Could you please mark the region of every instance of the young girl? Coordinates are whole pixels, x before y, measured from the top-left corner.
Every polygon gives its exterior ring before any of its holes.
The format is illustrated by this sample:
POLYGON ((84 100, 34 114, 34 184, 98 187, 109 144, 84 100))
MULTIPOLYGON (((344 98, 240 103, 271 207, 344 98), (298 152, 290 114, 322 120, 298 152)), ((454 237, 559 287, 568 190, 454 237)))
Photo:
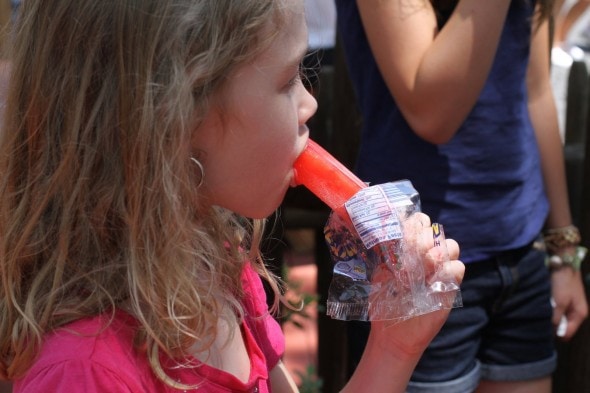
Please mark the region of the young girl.
MULTIPOLYGON (((280 328, 268 312, 260 275, 270 282, 279 299, 277 283, 266 271, 258 250, 264 219, 278 207, 293 178, 292 163, 305 147, 309 132, 305 124, 316 110, 316 102, 301 84, 299 65, 306 51, 307 37, 302 0, 117 0, 28 0, 23 3, 17 26, 5 121, 0 143, 1 198, 0 203, 0 376, 14 381, 15 392, 168 392, 196 390, 207 392, 289 392, 297 390, 280 360, 285 346, 280 328)), ((443 310, 399 324, 376 323, 360 366, 345 391, 402 392, 421 353, 448 315, 443 310)), ((463 265, 455 259, 445 266, 460 281, 463 265)), ((426 267, 430 266, 428 234, 420 242, 426 267)), ((448 240, 452 260, 458 256, 458 244, 448 240)), ((422 214, 416 218, 428 228, 429 218, 422 214)))
POLYGON ((549 75, 549 18, 552 0, 356 0, 337 0, 338 18, 351 73, 363 115, 363 128, 358 165, 359 177, 374 184, 401 178, 410 179, 420 192, 423 211, 445 225, 445 233, 459 241, 467 271, 462 286, 464 308, 453 310, 446 324, 422 357, 407 391, 411 392, 515 392, 548 393, 551 389, 551 375, 556 365, 554 334, 570 339, 587 315, 587 305, 579 267, 583 253, 578 230, 572 224, 566 187, 563 157, 549 75), (561 262, 548 269, 545 262, 547 254, 536 247, 536 239, 543 234, 552 261, 561 262))

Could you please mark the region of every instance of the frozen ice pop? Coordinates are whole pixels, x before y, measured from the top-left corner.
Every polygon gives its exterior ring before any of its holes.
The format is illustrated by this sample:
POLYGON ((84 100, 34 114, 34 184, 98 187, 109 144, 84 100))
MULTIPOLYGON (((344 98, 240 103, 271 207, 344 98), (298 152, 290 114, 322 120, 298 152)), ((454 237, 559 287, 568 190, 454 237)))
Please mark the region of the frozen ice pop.
MULTIPOLYGON (((423 264, 421 238, 425 228, 420 220, 410 221, 412 215, 420 210, 419 195, 407 179, 369 187, 313 140, 309 140, 303 152, 294 162, 294 184, 305 186, 337 214, 329 217, 323 232, 334 264, 333 276, 327 300, 327 314, 333 318, 344 320, 390 320, 394 323, 437 310, 461 306, 461 301, 458 284, 436 267, 431 263, 423 264), (429 265, 429 270, 425 271, 425 265, 429 265), (345 203, 351 212, 349 216, 345 203)), ((433 223, 433 241, 439 256, 436 265, 449 259, 442 226, 433 223)))
POLYGON ((295 181, 297 185, 303 185, 342 217, 349 220, 344 204, 360 190, 368 186, 324 149, 314 141, 310 139, 303 153, 299 156, 294 164, 295 174, 295 181))

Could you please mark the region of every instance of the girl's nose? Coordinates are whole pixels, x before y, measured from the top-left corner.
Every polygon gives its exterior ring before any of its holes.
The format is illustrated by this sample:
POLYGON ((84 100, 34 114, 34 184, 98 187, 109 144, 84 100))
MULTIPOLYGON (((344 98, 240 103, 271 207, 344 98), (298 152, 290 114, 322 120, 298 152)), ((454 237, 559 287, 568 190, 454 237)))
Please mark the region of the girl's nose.
POLYGON ((316 113, 318 106, 317 100, 315 98, 308 90, 301 86, 301 90, 303 91, 302 102, 299 108, 299 119, 301 124, 304 124, 316 113))

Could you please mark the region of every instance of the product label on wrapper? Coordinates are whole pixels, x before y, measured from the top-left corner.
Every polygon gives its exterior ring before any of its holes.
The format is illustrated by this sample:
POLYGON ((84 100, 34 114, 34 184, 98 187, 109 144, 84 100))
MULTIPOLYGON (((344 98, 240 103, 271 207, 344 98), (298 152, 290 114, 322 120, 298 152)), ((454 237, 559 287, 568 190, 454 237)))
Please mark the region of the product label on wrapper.
POLYGON ((371 248, 380 243, 392 240, 401 239, 403 235, 401 224, 396 209, 412 206, 412 201, 395 184, 389 183, 370 187, 361 190, 345 203, 346 209, 353 223, 354 227, 366 248, 371 248))

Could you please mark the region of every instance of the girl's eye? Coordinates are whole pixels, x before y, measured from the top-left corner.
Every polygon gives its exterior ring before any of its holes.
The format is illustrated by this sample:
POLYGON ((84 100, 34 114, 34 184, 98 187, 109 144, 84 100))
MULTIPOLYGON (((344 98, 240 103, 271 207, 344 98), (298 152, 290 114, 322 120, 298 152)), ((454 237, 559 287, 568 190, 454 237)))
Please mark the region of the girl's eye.
POLYGON ((302 81, 303 75, 302 65, 300 64, 297 71, 296 75, 288 81, 287 85, 288 87, 292 87, 298 84, 302 81))

